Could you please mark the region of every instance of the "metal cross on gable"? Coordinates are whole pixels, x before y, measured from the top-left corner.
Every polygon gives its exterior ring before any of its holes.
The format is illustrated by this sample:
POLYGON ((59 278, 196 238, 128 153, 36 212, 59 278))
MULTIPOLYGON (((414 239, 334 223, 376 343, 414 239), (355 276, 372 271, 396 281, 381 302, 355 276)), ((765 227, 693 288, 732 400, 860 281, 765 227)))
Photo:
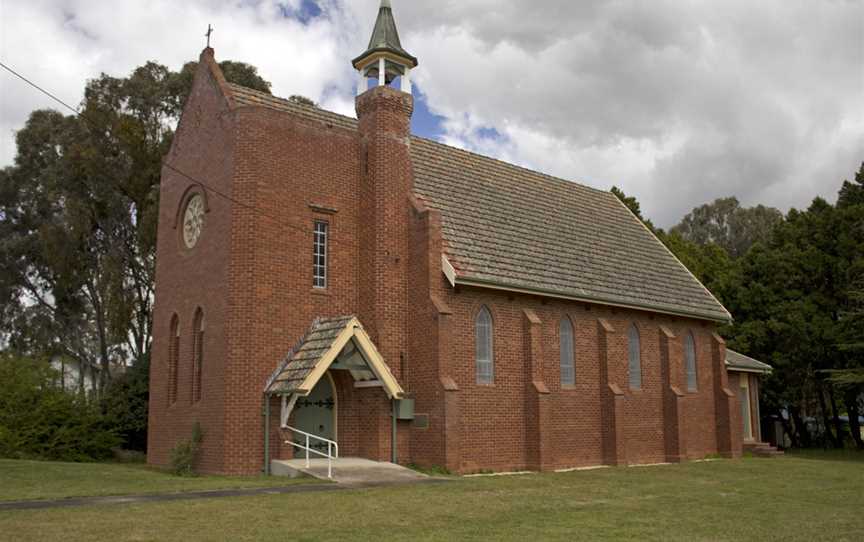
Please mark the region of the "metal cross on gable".
POLYGON ((210 39, 214 29, 212 27, 209 23, 208 28, 206 33, 205 35, 207 39, 207 46, 209 49, 210 45, 210 39))

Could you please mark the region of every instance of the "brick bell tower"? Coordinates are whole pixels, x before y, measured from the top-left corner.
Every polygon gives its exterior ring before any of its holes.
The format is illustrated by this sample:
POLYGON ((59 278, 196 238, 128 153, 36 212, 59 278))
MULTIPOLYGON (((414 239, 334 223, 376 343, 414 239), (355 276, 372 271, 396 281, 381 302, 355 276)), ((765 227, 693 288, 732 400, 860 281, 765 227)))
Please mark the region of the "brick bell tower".
POLYGON ((413 110, 413 98, 411 92, 410 71, 418 65, 418 60, 402 48, 389 0, 382 0, 373 33, 367 50, 352 62, 359 75, 356 109, 359 121, 361 182, 360 197, 361 230, 360 234, 358 315, 396 377, 402 379, 406 353, 407 287, 406 268, 407 264, 410 202, 413 175, 410 154, 410 122, 413 110))

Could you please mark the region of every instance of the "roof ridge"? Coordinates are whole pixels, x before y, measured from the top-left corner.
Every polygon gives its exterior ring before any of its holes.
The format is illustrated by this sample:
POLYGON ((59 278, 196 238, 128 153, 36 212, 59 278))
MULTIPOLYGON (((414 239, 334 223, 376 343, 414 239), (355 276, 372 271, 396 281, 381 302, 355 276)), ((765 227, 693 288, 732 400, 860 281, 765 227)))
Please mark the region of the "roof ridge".
POLYGON ((288 98, 286 98, 254 89, 235 83, 228 82, 229 87, 239 89, 244 92, 259 96, 259 97, 284 103, 297 108, 317 111, 338 117, 347 121, 355 124, 359 123, 358 119, 329 110, 316 105, 309 105, 292 101, 288 98))
MULTIPOLYGON (((608 190, 600 189, 576 180, 570 180, 541 171, 509 162, 504 160, 475 151, 451 145, 425 137, 414 134, 409 134, 412 140, 437 146, 463 154, 483 159, 492 164, 496 164, 519 171, 532 173, 540 176, 547 180, 568 185, 572 185, 603 194, 611 194, 608 190)), ((262 98, 281 102, 297 108, 318 111, 341 118, 348 122, 355 124, 359 123, 358 119, 329 110, 316 105, 308 105, 290 101, 290 99, 267 93, 238 84, 228 82, 229 88, 237 88, 262 98)))

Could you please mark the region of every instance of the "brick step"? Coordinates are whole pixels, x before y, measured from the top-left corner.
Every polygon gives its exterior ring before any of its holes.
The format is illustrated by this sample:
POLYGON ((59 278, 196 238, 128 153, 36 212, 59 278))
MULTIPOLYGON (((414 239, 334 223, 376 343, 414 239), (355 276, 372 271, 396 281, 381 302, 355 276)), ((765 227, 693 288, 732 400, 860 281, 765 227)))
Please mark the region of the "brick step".
POLYGON ((760 450, 751 452, 756 456, 759 457, 774 457, 786 455, 783 451, 775 449, 771 450, 760 450))
POLYGON ((785 455, 783 451, 779 450, 775 447, 767 443, 758 442, 756 443, 747 443, 743 445, 744 450, 749 452, 758 457, 776 457, 785 455))

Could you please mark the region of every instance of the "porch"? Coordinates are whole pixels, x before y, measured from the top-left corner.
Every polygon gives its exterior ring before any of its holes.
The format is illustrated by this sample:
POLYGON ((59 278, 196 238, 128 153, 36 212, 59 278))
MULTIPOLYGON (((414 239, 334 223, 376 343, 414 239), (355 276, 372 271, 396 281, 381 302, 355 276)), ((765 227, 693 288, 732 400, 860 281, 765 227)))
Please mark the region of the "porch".
POLYGON ((387 462, 396 468, 400 441, 407 445, 407 431, 403 429, 404 437, 400 438, 400 419, 410 420, 413 406, 358 320, 351 316, 316 320, 308 332, 289 353, 270 378, 265 389, 265 471, 269 473, 275 465, 280 469, 296 469, 295 459, 301 459, 303 469, 314 475, 315 467, 305 468, 305 457, 311 457, 317 465, 322 462, 335 463, 358 473, 349 475, 362 478, 376 471, 362 461, 387 462))

